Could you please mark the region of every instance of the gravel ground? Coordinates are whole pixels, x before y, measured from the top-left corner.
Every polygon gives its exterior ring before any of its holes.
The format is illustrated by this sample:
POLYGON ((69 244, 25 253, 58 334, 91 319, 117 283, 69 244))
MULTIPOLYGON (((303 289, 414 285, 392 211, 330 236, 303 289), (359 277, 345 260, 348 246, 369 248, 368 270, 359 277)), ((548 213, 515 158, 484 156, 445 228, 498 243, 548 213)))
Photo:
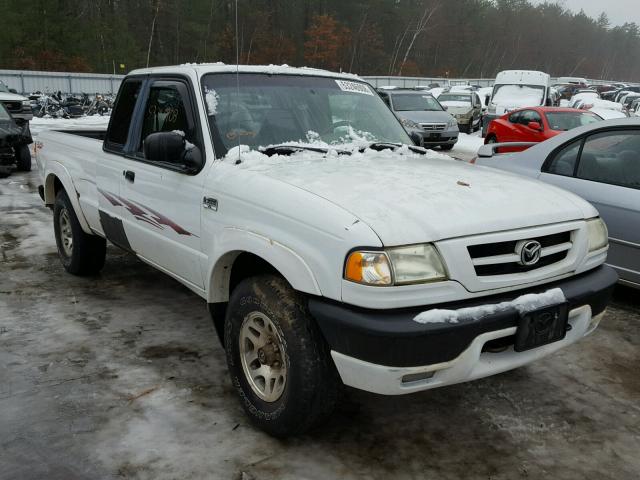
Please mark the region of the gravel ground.
POLYGON ((82 279, 65 274, 56 256, 50 211, 42 207, 36 193, 37 175, 15 174, 0 183, 0 479, 38 480, 113 479, 424 479, 635 479, 640 477, 640 333, 640 294, 621 287, 599 330, 579 343, 532 365, 488 379, 402 397, 383 397, 350 390, 330 423, 304 437, 283 441, 275 440, 254 429, 246 419, 227 376, 224 356, 202 300, 181 285, 119 250, 109 249, 106 268, 98 278, 82 279))

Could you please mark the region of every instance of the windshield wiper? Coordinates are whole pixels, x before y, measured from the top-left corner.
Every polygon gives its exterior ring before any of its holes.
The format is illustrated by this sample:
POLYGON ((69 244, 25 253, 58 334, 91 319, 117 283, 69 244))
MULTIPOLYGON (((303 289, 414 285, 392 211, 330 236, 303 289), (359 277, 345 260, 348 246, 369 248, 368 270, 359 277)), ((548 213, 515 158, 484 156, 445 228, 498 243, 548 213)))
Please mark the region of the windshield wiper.
MULTIPOLYGON (((373 142, 364 147, 363 147, 358 150, 363 153, 367 148, 375 151, 392 150, 396 150, 405 144, 400 143, 384 142, 373 142)), ((415 153, 424 154, 426 153, 426 149, 419 147, 411 145, 407 145, 410 150, 415 153)))
MULTIPOLYGON (((266 147, 260 147, 258 150, 262 153, 268 156, 272 156, 277 154, 282 155, 291 155, 298 152, 303 151, 310 151, 318 153, 326 154, 330 150, 334 150, 330 148, 307 146, 282 144, 278 145, 273 145, 266 147)), ((343 150, 337 150, 338 154, 351 154, 350 152, 343 150)))
POLYGON ((367 149, 378 151, 387 150, 389 149, 394 150, 402 146, 402 143, 382 142, 373 142, 364 147, 360 149, 361 152, 367 149))

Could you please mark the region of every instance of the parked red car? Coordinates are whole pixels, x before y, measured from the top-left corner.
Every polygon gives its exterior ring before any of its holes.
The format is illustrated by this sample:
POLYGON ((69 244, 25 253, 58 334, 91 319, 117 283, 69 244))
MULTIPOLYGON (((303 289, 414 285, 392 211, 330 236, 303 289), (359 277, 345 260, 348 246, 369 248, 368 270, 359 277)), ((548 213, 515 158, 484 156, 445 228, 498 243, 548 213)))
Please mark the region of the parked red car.
MULTIPOLYGON (((532 108, 526 108, 511 112, 490 122, 484 144, 511 142, 541 142, 568 130, 595 122, 602 121, 601 117, 594 113, 588 111, 568 108, 544 107, 536 107, 532 108)), ((501 148, 500 153, 520 151, 525 148, 501 148)))

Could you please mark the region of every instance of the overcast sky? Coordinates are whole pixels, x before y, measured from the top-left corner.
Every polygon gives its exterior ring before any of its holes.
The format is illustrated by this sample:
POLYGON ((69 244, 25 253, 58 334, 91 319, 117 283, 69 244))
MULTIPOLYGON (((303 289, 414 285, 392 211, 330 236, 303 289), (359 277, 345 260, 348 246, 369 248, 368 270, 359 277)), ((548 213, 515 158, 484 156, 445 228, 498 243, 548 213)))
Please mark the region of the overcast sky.
MULTIPOLYGON (((567 8, 578 12, 583 9, 587 15, 596 18, 604 11, 608 16, 612 25, 621 25, 626 22, 634 22, 640 24, 640 0, 558 0, 562 4, 567 8)), ((535 4, 543 3, 544 0, 531 0, 535 4)))

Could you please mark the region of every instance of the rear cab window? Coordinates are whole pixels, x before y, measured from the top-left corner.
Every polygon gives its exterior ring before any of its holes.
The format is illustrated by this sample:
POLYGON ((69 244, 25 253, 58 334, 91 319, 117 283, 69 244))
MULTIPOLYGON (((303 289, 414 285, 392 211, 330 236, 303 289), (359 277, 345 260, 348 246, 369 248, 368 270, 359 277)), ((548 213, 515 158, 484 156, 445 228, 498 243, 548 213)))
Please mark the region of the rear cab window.
POLYGON ((134 78, 125 80, 121 88, 113 111, 110 120, 104 143, 104 150, 115 153, 122 153, 125 145, 127 141, 134 111, 142 85, 143 79, 134 78))

